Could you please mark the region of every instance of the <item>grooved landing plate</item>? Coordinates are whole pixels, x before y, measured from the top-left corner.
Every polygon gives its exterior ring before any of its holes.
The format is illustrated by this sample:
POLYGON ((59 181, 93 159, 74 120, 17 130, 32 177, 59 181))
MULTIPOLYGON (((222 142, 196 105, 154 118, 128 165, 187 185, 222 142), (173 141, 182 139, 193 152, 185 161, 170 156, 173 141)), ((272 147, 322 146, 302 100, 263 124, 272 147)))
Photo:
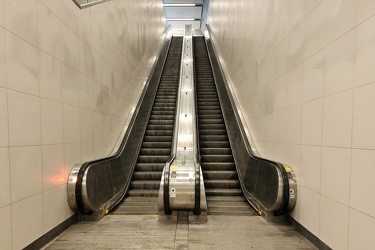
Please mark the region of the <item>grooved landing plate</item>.
POLYGON ((100 249, 208 249, 304 249, 316 249, 313 245, 291 227, 287 225, 275 224, 267 222, 262 217, 250 216, 208 216, 208 223, 198 224, 188 224, 172 222, 159 222, 157 216, 133 216, 106 216, 100 221, 83 221, 74 225, 44 249, 56 250, 59 249, 89 249, 93 250, 100 249))

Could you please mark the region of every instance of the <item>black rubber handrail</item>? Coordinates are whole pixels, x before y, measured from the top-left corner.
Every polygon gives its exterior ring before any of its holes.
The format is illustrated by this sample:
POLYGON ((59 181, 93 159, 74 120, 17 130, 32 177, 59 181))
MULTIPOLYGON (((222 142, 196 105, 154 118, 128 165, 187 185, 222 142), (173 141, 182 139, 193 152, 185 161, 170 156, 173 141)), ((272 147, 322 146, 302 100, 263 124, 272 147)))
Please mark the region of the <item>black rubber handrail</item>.
MULTIPOLYGON (((139 101, 130 122, 127 130, 117 151, 114 155, 97 160, 85 162, 79 169, 75 186, 75 199, 77 208, 80 213, 90 215, 93 211, 85 209, 82 193, 83 180, 86 172, 89 168, 96 167, 100 168, 108 167, 111 169, 112 166, 121 171, 119 172, 127 172, 125 183, 121 183, 122 187, 123 193, 117 193, 113 190, 106 194, 104 200, 98 201, 93 201, 102 204, 108 203, 107 202, 117 196, 121 197, 109 205, 109 210, 116 206, 124 197, 130 184, 131 178, 135 165, 142 141, 138 136, 140 133, 144 135, 148 119, 145 123, 145 117, 150 117, 152 106, 161 77, 162 71, 164 67, 171 41, 170 38, 166 38, 160 52, 161 55, 151 71, 150 75, 151 75, 143 90, 139 101), (131 134, 135 131, 137 135, 131 134), (130 148, 126 152, 125 148, 130 148)), ((116 186, 114 189, 113 177, 109 180, 102 180, 109 185, 108 189, 111 188, 117 191, 116 186)), ((94 187, 99 190, 100 190, 100 187, 94 187)))
MULTIPOLYGON (((205 39, 208 53, 218 93, 223 112, 224 122, 226 123, 226 127, 228 128, 229 120, 235 120, 237 127, 231 129, 238 130, 239 131, 232 132, 242 135, 235 138, 234 137, 230 128, 227 130, 231 146, 236 164, 238 175, 241 176, 241 172, 238 168, 238 157, 236 153, 244 150, 240 149, 236 149, 233 145, 235 145, 234 141, 238 142, 240 140, 250 158, 256 161, 258 165, 262 163, 276 168, 280 171, 282 178, 282 184, 283 188, 282 201, 280 207, 272 211, 274 215, 278 216, 286 213, 288 208, 289 200, 289 183, 287 174, 283 164, 256 156, 253 152, 245 135, 244 128, 238 113, 234 106, 235 106, 233 98, 230 93, 226 80, 216 56, 212 43, 210 39, 205 39)), ((242 178, 239 178, 242 189, 246 189, 244 184, 242 178)), ((246 199, 252 204, 251 200, 245 195, 246 199)), ((209 32, 211 27, 207 26, 209 32)))

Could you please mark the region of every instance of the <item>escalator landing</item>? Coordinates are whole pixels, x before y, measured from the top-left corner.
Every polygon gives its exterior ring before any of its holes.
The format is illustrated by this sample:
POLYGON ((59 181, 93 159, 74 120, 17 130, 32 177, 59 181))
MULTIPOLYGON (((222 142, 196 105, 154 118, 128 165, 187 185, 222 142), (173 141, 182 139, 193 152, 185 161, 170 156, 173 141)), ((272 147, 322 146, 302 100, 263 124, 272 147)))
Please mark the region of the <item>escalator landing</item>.
POLYGON ((105 216, 101 221, 83 221, 74 225, 64 233, 42 249, 56 250, 59 249, 70 249, 73 245, 75 249, 189 249, 308 249, 318 249, 290 226, 285 224, 275 224, 267 222, 262 218, 257 216, 208 216, 208 222, 203 224, 190 223, 164 222, 158 222, 158 216, 131 215, 129 216, 105 216))

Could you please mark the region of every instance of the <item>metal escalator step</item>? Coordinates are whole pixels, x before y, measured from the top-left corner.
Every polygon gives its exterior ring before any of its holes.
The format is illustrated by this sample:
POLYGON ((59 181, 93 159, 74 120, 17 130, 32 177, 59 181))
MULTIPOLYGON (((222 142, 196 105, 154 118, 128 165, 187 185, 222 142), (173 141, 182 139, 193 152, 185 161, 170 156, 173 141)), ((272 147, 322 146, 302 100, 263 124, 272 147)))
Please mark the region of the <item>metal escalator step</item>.
POLYGON ((143 142, 142 144, 142 148, 165 148, 170 149, 172 145, 172 142, 143 142))
POLYGON ((170 156, 171 154, 171 149, 161 148, 141 148, 140 155, 145 156, 153 156, 157 155, 162 156, 166 156, 164 155, 170 156))
POLYGON ((147 130, 173 130, 173 125, 148 125, 147 128, 147 130))
POLYGON ((135 180, 131 182, 130 187, 132 189, 143 189, 147 190, 154 189, 159 189, 160 185, 160 180, 135 180))
POLYGON ((174 110, 169 110, 171 111, 167 110, 153 110, 151 114, 154 115, 173 115, 175 114, 174 110))
POLYGON ((162 172, 160 171, 135 171, 133 175, 133 180, 161 180, 162 174, 162 172))
POLYGON ((141 206, 134 208, 136 207, 128 206, 122 206, 117 209, 113 213, 113 215, 157 215, 158 213, 157 208, 157 204, 154 206, 141 206))
POLYGON ((204 162, 232 162, 234 161, 233 156, 232 154, 228 155, 201 155, 201 161, 204 162))
POLYGON ((159 190, 153 189, 148 190, 140 189, 131 189, 130 191, 129 189, 128 196, 130 197, 134 196, 141 197, 157 197, 159 192, 159 190))
POLYGON ((224 148, 217 147, 219 148, 201 148, 201 155, 231 155, 232 153, 231 149, 222 147, 224 148))
POLYGON ((213 188, 226 189, 230 189, 234 188, 241 189, 239 181, 234 179, 235 180, 222 180, 218 179, 210 180, 212 179, 208 179, 204 181, 205 188, 213 188))
POLYGON ((171 142, 172 140, 172 136, 145 136, 144 138, 144 142, 171 142))
POLYGON ((212 124, 199 124, 199 130, 208 130, 206 129, 215 130, 226 129, 225 126, 225 124, 223 123, 219 124, 221 123, 216 123, 212 124))
POLYGON ((229 141, 225 140, 227 141, 200 141, 200 147, 201 149, 208 148, 229 148, 230 146, 230 145, 229 141))
POLYGON ((228 136, 226 135, 201 135, 200 134, 199 139, 201 142, 204 141, 228 141, 228 136))
POLYGON ((146 130, 146 131, 145 135, 148 136, 172 136, 173 134, 173 130, 146 130))
POLYGON ((170 158, 170 154, 168 155, 140 155, 138 158, 138 162, 141 163, 163 163, 167 162, 170 158))
POLYGON ((155 197, 149 196, 128 196, 126 197, 125 197, 124 201, 129 202, 140 202, 138 203, 145 202, 143 203, 148 202, 152 202, 150 203, 156 202, 158 201, 158 197, 156 196, 157 197, 153 196, 155 197))
POLYGON ((135 171, 163 171, 165 164, 166 163, 137 163, 135 169, 135 171))
POLYGON ((151 120, 150 122, 149 120, 149 125, 172 125, 173 127, 174 121, 175 120, 151 120))
POLYGON ((206 190, 206 196, 242 196, 243 194, 241 189, 213 189, 209 188, 204 190, 206 190))
POLYGON ((227 133, 225 129, 199 129, 200 136, 201 135, 227 135, 227 133))
POLYGON ((216 170, 220 171, 229 170, 235 171, 236 169, 234 162, 219 162, 221 163, 215 162, 201 162, 201 166, 203 171, 216 170))
POLYGON ((205 115, 200 115, 198 118, 200 124, 224 124, 224 121, 222 115, 214 114, 209 115, 203 114, 205 115))
POLYGON ((215 180, 221 179, 223 180, 238 179, 238 176, 236 171, 228 170, 206 170, 208 171, 204 171, 203 174, 204 179, 208 180, 213 179, 217 179, 215 180))
POLYGON ((246 199, 242 196, 207 196, 206 200, 208 201, 206 202, 246 202, 246 199))

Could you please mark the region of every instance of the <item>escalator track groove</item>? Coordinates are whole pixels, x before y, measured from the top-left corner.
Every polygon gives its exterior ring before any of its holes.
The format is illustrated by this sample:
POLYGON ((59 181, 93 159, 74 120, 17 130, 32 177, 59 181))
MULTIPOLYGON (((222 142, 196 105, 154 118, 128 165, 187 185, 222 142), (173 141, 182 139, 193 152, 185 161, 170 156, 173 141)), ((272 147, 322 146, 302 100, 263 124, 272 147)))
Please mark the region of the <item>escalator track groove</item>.
POLYGON ((213 75, 204 39, 204 37, 193 37, 194 52, 195 76, 197 103, 199 141, 201 161, 207 200, 208 211, 208 215, 256 215, 244 198, 240 185, 224 121, 213 75))
POLYGON ((148 214, 157 214, 157 201, 162 173, 165 164, 169 159, 171 155, 172 140, 175 116, 175 109, 178 90, 182 45, 183 37, 173 37, 162 74, 147 127, 133 175, 129 190, 125 198, 112 212, 113 215, 148 214))

